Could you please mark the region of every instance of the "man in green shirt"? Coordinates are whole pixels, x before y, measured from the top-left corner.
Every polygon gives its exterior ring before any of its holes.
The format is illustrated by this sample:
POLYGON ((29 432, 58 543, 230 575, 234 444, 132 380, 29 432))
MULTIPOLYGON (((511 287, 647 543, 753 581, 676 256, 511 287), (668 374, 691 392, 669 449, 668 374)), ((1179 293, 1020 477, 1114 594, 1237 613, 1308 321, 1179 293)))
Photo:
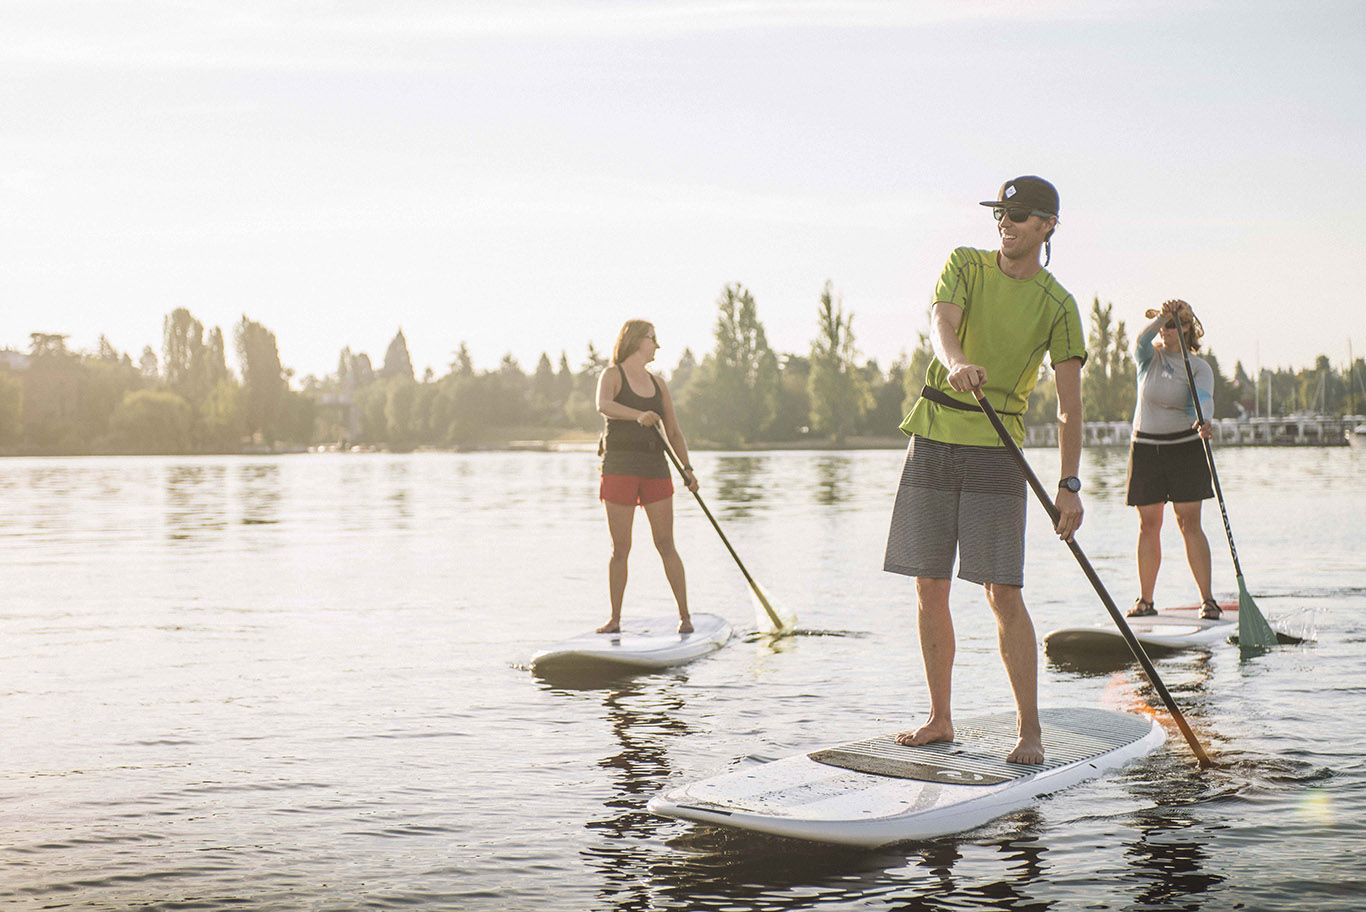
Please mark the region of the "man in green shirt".
POLYGON ((982 585, 997 622, 999 647, 1015 698, 1019 740, 1006 760, 1037 765, 1045 759, 1037 708, 1037 640, 1022 594, 1026 492, 1024 475, 975 401, 974 389, 984 392, 1018 445, 1024 438, 1023 412, 1045 355, 1053 366, 1058 396, 1060 483, 1055 501, 1061 516, 1054 530, 1067 541, 1083 521, 1078 471, 1082 433, 1080 371, 1087 354, 1077 303, 1044 267, 1051 257, 1051 237, 1058 223, 1059 198, 1051 182, 1027 175, 1003 184, 996 200, 986 202, 998 222, 999 250, 957 249, 951 255, 937 285, 931 319, 931 340, 935 353, 919 399, 900 427, 911 438, 891 523, 884 569, 916 578, 919 633, 931 704, 928 722, 897 737, 901 743, 913 745, 952 740, 951 683, 955 641, 948 597, 956 554, 959 577, 982 585))

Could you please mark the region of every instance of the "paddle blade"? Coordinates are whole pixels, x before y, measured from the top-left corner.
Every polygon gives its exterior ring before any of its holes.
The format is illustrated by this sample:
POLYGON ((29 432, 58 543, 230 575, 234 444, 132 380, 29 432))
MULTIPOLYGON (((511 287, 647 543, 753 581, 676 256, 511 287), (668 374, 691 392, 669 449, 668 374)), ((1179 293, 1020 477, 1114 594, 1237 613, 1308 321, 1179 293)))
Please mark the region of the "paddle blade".
POLYGON ((756 628, 763 633, 777 634, 792 630, 797 616, 789 610, 780 610, 776 607, 766 591, 756 582, 751 586, 750 595, 754 610, 756 628))
POLYGON ((1260 611, 1246 588, 1243 578, 1240 574, 1237 578, 1239 589, 1239 623, 1238 640, 1240 649, 1250 649, 1269 648, 1280 644, 1277 636, 1260 611))

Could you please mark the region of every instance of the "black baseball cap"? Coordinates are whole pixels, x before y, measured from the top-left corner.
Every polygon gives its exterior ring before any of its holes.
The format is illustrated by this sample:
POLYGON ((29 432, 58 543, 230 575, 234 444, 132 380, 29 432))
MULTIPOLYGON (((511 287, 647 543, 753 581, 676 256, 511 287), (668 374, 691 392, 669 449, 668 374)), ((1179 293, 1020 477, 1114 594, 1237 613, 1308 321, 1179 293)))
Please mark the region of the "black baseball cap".
POLYGON ((1056 215, 1059 211, 1059 198, 1056 188, 1049 182, 1036 176, 1026 175, 1011 180, 1002 185, 996 200, 980 202, 980 205, 989 207, 1012 206, 1025 207, 1056 215))

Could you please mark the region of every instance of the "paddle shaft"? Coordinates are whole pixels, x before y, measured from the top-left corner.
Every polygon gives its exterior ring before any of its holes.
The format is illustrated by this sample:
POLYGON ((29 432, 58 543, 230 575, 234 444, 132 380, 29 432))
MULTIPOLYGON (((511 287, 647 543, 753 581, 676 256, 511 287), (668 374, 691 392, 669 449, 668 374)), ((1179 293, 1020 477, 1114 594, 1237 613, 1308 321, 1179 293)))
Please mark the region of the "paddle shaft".
MULTIPOLYGON (((1133 654, 1138 660, 1186 739, 1202 768, 1209 768, 1212 763, 1165 686, 1142 646, 1134 635, 1088 559, 1074 539, 1067 542, 1069 548, 1101 599, 1133 654)), ((974 393, 983 411, 995 429, 1002 442, 1017 462, 1027 481, 1055 525, 1059 521, 1060 513, 992 406, 979 388, 974 393)))
MULTIPOLYGON (((1210 441, 1201 435, 1202 442, 1210 471, 1214 489, 1216 494, 1236 574, 1239 578, 1243 576, 1220 484, 1210 441)), ((1174 317, 1178 322, 1177 335, 1194 406, 1199 424, 1205 422, 1199 399, 1189 355, 1179 324, 1179 317, 1174 317)))
MULTIPOLYGON (((751 589, 762 605, 776 629, 781 630, 784 625, 741 560, 738 554, 729 541, 703 499, 697 491, 691 491, 694 497, 739 568, 751 589)), ((674 451, 662 426, 658 422, 655 426, 662 439, 667 454, 686 485, 688 480, 687 473, 674 451)))

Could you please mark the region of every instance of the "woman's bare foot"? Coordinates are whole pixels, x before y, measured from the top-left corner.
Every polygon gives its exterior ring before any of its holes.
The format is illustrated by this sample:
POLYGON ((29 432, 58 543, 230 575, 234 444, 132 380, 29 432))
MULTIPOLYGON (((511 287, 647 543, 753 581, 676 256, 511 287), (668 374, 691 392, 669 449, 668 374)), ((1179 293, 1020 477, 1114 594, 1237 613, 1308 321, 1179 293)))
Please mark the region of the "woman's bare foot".
POLYGON ((686 616, 681 616, 678 632, 681 634, 689 634, 694 632, 694 628, 691 622, 690 617, 686 616))
POLYGON ((917 746, 940 741, 952 741, 954 737, 954 730, 951 722, 942 722, 932 717, 926 724, 915 730, 899 733, 895 738, 897 743, 908 746, 917 746))
POLYGON ((1042 764, 1044 760, 1044 752, 1041 737, 1037 736, 1021 736, 1013 751, 1005 758, 1007 762, 1023 764, 1042 764))
POLYGON ((609 621, 608 623, 596 629, 596 633, 603 634, 620 633, 620 621, 609 621))

